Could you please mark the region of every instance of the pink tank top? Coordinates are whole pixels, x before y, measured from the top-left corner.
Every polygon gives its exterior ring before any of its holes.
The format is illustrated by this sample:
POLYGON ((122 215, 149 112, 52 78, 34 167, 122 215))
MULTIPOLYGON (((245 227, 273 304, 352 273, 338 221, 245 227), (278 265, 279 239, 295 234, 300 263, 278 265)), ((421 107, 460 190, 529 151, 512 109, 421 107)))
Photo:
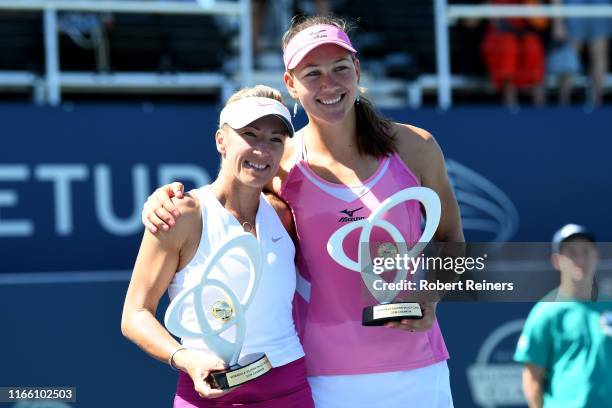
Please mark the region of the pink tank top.
MULTIPOLYGON (((407 370, 429 365, 448 359, 448 354, 437 320, 429 331, 412 333, 383 327, 365 327, 361 325, 362 308, 376 304, 376 300, 367 291, 359 273, 340 266, 329 256, 326 249, 327 241, 334 232, 345 224, 368 216, 386 198, 400 190, 420 185, 419 181, 396 153, 382 159, 376 172, 361 185, 352 187, 329 182, 316 175, 309 167, 303 147, 297 151, 295 163, 281 186, 280 197, 290 205, 294 218, 299 242, 297 251, 298 289, 294 302, 294 318, 306 355, 308 376, 362 374, 407 370)), ((420 204, 414 200, 392 208, 383 218, 396 225, 408 242, 416 242, 421 234, 420 204)), ((344 242, 344 248, 348 257, 356 261, 360 230, 349 233, 344 242)), ((394 242, 385 231, 374 228, 370 242, 394 242)), ((301 146, 301 131, 296 136, 296 145, 301 146)))

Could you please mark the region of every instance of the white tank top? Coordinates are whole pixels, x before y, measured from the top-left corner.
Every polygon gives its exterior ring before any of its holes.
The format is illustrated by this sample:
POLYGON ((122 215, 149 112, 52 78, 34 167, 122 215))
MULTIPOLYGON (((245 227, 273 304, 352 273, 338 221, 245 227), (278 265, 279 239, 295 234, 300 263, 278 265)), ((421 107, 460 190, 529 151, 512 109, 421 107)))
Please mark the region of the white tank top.
MULTIPOLYGON (((257 238, 262 248, 263 260, 262 276, 253 298, 246 312, 246 335, 240 356, 264 351, 273 367, 281 366, 303 357, 304 353, 296 332, 292 316, 292 302, 296 286, 295 247, 275 211, 261 193, 256 220, 257 238)), ((176 273, 168 289, 170 301, 183 290, 194 286, 200 282, 205 262, 209 255, 229 238, 243 232, 243 228, 236 218, 225 209, 210 190, 210 186, 205 186, 193 191, 200 201, 203 226, 199 245, 195 255, 185 267, 176 273)), ((249 269, 249 262, 244 255, 237 252, 223 258, 218 267, 208 276, 222 281, 236 291, 239 296, 247 288, 249 269)), ((192 296, 182 305, 181 320, 184 326, 199 331, 192 296)), ((185 337, 180 340, 185 347, 211 352, 202 339, 185 337)), ((229 329, 224 335, 231 338, 233 329, 229 329)), ((204 294, 204 304, 208 300, 204 294)))

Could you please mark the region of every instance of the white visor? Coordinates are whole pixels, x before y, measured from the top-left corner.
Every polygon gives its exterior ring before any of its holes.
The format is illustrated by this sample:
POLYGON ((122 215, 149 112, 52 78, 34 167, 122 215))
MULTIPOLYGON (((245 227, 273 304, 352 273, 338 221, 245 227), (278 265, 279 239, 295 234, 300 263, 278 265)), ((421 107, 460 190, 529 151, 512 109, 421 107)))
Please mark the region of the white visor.
POLYGON ((228 104, 221 112, 219 126, 226 124, 235 129, 239 129, 248 125, 258 119, 268 115, 273 115, 281 119, 287 128, 290 138, 294 133, 294 129, 291 121, 291 117, 287 108, 281 103, 275 99, 260 97, 247 97, 228 104))

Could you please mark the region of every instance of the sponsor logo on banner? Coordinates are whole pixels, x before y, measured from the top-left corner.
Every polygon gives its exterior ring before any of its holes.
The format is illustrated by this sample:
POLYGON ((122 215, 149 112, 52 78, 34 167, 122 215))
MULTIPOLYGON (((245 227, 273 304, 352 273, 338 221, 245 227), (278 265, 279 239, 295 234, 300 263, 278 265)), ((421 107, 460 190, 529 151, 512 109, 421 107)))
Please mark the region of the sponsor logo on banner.
MULTIPOLYGON (((104 232, 117 236, 128 236, 140 234, 143 228, 140 215, 143 203, 156 186, 179 180, 183 182, 192 182, 196 187, 210 183, 210 176, 207 170, 200 166, 192 164, 161 164, 154 166, 139 164, 131 165, 131 171, 113 171, 111 164, 61 163, 31 165, 23 164, 0 164, 0 238, 23 238, 36 236, 37 226, 34 220, 35 216, 48 210, 52 216, 54 235, 58 237, 70 237, 80 228, 79 222, 84 221, 75 216, 75 209, 81 209, 84 202, 93 202, 92 210, 98 224, 104 232), (24 200, 20 195, 33 187, 39 188, 44 187, 44 195, 37 197, 39 205, 24 206, 24 200), (128 215, 118 214, 116 203, 131 200, 132 206, 128 215), (131 194, 124 195, 118 192, 118 186, 126 181, 131 182, 131 194), (89 198, 74 192, 85 190, 89 198), (19 210, 22 214, 16 216, 12 215, 12 210, 19 210), (28 209, 32 212, 23 214, 28 209)), ((89 234, 100 233, 89 229, 89 234)))
POLYGON ((473 399, 479 407, 492 408, 504 406, 525 405, 525 401, 522 389, 522 365, 513 362, 514 349, 524 324, 525 319, 517 319, 505 323, 494 330, 484 341, 478 353, 475 363, 468 367, 467 371, 469 384, 473 399))
POLYGON ((511 240, 517 232, 519 224, 519 217, 517 209, 511 200, 500 188, 484 177, 473 170, 453 160, 448 159, 446 163, 450 181, 455 193, 462 215, 462 222, 464 230, 469 230, 481 232, 488 234, 486 241, 503 242, 511 240))

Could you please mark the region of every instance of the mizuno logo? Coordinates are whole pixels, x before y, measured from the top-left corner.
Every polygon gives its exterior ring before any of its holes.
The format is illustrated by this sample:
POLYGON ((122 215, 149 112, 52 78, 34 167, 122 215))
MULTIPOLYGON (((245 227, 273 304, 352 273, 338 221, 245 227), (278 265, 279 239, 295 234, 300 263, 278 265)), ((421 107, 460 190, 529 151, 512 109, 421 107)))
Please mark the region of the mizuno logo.
POLYGON ((346 209, 339 212, 346 214, 349 217, 353 217, 353 214, 357 211, 361 210, 363 207, 363 206, 356 209, 352 210, 350 210, 346 209))
POLYGON ((366 218, 358 216, 356 217, 355 218, 354 213, 364 208, 363 207, 363 206, 353 210, 345 209, 338 212, 342 213, 347 215, 345 217, 341 217, 338 221, 339 222, 350 222, 360 220, 366 218))

